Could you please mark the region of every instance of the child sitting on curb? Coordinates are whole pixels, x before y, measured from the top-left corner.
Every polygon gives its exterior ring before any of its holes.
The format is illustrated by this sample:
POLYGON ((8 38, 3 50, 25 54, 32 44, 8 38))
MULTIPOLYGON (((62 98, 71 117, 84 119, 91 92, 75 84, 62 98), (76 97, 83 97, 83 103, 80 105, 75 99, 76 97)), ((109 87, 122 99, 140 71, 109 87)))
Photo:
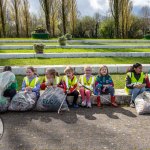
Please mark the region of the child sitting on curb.
POLYGON ((65 93, 66 91, 67 96, 73 96, 73 98, 74 96, 72 105, 74 108, 78 108, 78 106, 77 101, 79 93, 77 90, 77 82, 78 84, 77 78, 74 74, 73 68, 69 66, 67 66, 64 71, 64 73, 67 75, 63 76, 62 82, 63 80, 64 88, 65 93))
POLYGON ((145 87, 146 85, 145 80, 145 76, 143 72, 142 71, 142 65, 140 63, 136 63, 131 67, 129 68, 131 69, 128 69, 126 77, 126 84, 125 89, 126 93, 131 95, 131 98, 130 107, 134 108, 135 106, 134 102, 136 97, 141 93, 145 91, 145 87))
POLYGON ((80 76, 79 79, 79 85, 80 89, 79 89, 81 96, 82 100, 82 104, 80 105, 84 106, 88 106, 86 107, 91 108, 91 104, 90 97, 93 90, 93 87, 95 82, 95 78, 96 77, 92 76, 92 68, 89 66, 85 66, 84 69, 85 74, 80 76))
MULTIPOLYGON (((3 96, 6 97, 10 97, 11 101, 12 99, 16 94, 18 92, 15 90, 19 87, 18 86, 16 78, 14 80, 15 82, 10 85, 4 92, 3 96)), ((11 66, 6 66, 3 68, 3 72, 8 71, 12 72, 12 70, 11 66)), ((13 76, 15 77, 15 75, 13 76)))
POLYGON ((27 67, 26 72, 26 77, 24 77, 22 84, 22 91, 29 92, 35 93, 33 94, 37 97, 35 98, 38 99, 40 95, 40 84, 39 79, 36 73, 34 68, 31 66, 29 67, 27 67))
POLYGON ((54 88, 59 86, 60 82, 60 77, 57 76, 57 73, 55 69, 53 68, 47 68, 45 72, 45 77, 43 81, 40 86, 42 90, 46 90, 45 89, 52 86, 53 88, 54 86, 54 88))
POLYGON ((114 93, 115 93, 113 80, 112 79, 108 72, 108 67, 104 65, 100 67, 99 71, 99 75, 96 77, 95 88, 94 94, 97 95, 97 106, 100 107, 101 105, 100 94, 110 94, 111 96, 111 102, 112 106, 116 107, 118 106, 116 102, 115 103, 115 98, 114 93))

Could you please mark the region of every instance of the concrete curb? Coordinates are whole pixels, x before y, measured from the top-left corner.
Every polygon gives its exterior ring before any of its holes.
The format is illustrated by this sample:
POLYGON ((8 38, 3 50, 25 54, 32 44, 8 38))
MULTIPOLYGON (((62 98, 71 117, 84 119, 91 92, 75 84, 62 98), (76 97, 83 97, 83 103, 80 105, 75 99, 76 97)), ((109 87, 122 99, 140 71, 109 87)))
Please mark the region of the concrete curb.
POLYGON ((26 53, 0 53, 0 59, 4 59, 19 58, 40 58, 38 57, 43 58, 91 58, 108 57, 150 57, 150 52, 90 52, 84 53, 86 52, 82 52, 78 53, 46 53, 42 54, 26 53))
MULTIPOLYGON (((131 45, 123 46, 119 46, 103 45, 71 45, 63 46, 53 45, 49 45, 44 47, 46 48, 44 49, 59 48, 64 48, 69 49, 74 48, 78 49, 82 48, 87 49, 96 49, 101 48, 106 49, 104 48, 111 49, 118 49, 133 48, 150 48, 150 46, 129 46, 131 45)), ((4 50, 8 49, 10 50, 17 49, 21 50, 22 49, 33 49, 33 46, 31 45, 20 45, 22 46, 12 45, 6 46, 2 45, 1 47, 0 45, 0 50, 4 50)))
MULTIPOLYGON (((106 64, 109 70, 109 73, 126 73, 126 71, 128 67, 134 65, 132 64, 115 64, 109 65, 111 64, 106 64)), ((58 73, 60 74, 64 74, 64 70, 67 65, 46 65, 44 66, 34 66, 32 67, 36 68, 38 74, 41 75, 45 73, 45 69, 48 68, 55 68, 58 73)), ((16 74, 17 75, 24 75, 26 74, 26 70, 27 66, 12 66, 12 72, 16 74)), ((74 69, 75 74, 83 74, 84 72, 84 66, 87 66, 85 65, 71 65, 74 69)), ((92 73, 94 74, 98 74, 98 69, 99 71, 100 64, 96 64, 94 65, 90 65, 92 68, 92 73)), ((150 69, 150 64, 145 64, 141 65, 143 66, 143 72, 148 72, 150 69)), ((0 72, 2 72, 4 66, 0 66, 0 72)))

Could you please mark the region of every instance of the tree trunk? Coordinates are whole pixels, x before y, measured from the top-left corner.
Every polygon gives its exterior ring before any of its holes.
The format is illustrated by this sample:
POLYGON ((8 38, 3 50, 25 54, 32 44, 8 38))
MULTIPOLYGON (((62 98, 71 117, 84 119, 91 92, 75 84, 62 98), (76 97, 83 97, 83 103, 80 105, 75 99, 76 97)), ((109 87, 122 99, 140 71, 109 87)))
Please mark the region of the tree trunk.
POLYGON ((1 0, 0 1, 0 12, 1 16, 0 17, 1 17, 2 29, 3 37, 7 36, 6 35, 5 24, 4 15, 3 6, 2 5, 3 1, 1 0))
POLYGON ((62 17, 63 29, 63 33, 65 36, 66 32, 66 23, 65 10, 65 0, 62 0, 62 17))

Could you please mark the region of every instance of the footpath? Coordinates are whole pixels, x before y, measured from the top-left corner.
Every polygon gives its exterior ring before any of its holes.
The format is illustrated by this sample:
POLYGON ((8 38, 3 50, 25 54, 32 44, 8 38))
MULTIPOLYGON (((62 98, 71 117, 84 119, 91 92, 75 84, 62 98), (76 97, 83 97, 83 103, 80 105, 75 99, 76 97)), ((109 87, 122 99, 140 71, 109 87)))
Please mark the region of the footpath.
POLYGON ((122 107, 114 108, 110 106, 105 106, 101 109, 95 106, 91 109, 85 108, 74 109, 72 108, 70 112, 64 112, 61 116, 56 113, 44 112, 8 112, 0 115, 1 119, 3 120, 4 126, 4 133, 0 141, 0 150, 150 150, 150 133, 149 135, 150 127, 150 115, 137 116, 135 109, 128 107, 122 107))

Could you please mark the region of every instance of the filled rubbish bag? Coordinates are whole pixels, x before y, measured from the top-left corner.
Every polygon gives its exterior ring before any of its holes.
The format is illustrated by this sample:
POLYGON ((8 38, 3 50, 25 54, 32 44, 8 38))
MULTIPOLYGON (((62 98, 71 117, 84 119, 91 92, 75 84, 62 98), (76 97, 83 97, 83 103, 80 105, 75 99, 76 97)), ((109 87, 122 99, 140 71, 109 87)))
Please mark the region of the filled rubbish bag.
POLYGON ((8 109, 8 110, 15 111, 25 111, 33 109, 35 105, 36 101, 36 94, 33 92, 27 92, 21 91, 19 92, 15 95, 11 101, 10 105, 8 109))
POLYGON ((57 87, 56 88, 50 87, 49 89, 48 87, 40 97, 37 102, 36 109, 36 110, 43 111, 50 111, 55 112, 53 111, 58 111, 61 106, 62 111, 63 110, 68 110, 68 106, 65 99, 66 99, 66 96, 61 88, 57 87))
POLYGON ((150 113, 150 92, 144 92, 140 94, 136 97, 135 102, 135 104, 136 110, 139 115, 150 113))
POLYGON ((9 100, 10 102, 9 98, 4 97, 3 94, 6 89, 10 86, 11 86, 12 83, 16 82, 15 76, 12 72, 8 71, 6 71, 1 73, 0 74, 0 112, 2 112, 7 111, 9 104, 9 100))

